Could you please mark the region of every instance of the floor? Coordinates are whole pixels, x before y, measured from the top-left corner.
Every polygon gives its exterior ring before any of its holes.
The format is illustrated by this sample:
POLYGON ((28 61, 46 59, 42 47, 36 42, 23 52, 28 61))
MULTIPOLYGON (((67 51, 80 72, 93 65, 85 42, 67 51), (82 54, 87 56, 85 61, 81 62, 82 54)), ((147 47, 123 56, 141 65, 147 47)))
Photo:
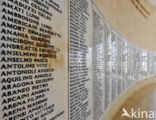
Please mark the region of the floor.
POLYGON ((152 84, 154 85, 150 85, 141 89, 137 91, 131 96, 128 99, 121 107, 114 117, 113 118, 112 120, 156 120, 156 113, 155 115, 156 111, 156 84, 152 84), (126 110, 130 116, 128 117, 124 115, 125 116, 121 116, 124 114, 122 113, 126 113, 126 110), (124 110, 125 112, 123 112, 124 110))

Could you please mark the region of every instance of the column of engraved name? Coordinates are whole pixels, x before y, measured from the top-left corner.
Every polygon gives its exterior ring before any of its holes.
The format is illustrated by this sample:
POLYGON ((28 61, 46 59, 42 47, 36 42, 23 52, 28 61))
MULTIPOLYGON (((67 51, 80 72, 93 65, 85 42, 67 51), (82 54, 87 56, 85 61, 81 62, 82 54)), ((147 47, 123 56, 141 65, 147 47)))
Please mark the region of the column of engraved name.
POLYGON ((70 3, 70 119, 73 120, 91 120, 91 111, 92 99, 91 95, 92 89, 92 85, 91 76, 92 78, 91 69, 91 63, 92 57, 91 52, 91 41, 92 37, 91 34, 92 30, 91 25, 91 2, 88 0, 81 0, 79 1, 75 0, 71 0, 70 3))
POLYGON ((49 95, 53 90, 55 78, 54 79, 55 72, 53 63, 57 60, 57 55, 60 50, 58 47, 57 50, 52 38, 57 39, 61 39, 62 37, 60 33, 56 32, 50 24, 47 24, 52 22, 54 16, 51 11, 56 11, 57 14, 62 14, 59 4, 58 4, 51 0, 52 1, 40 0, 42 1, 34 0, 1 0, 1 10, 0 14, 1 18, 1 30, 0 39, 1 37, 0 46, 0 58, 1 64, 0 69, 1 79, 1 96, 2 96, 0 101, 2 105, 1 110, 0 119, 11 120, 29 120, 27 119, 36 120, 48 120, 56 118, 64 114, 64 110, 54 114, 56 107, 55 103, 51 102, 51 95, 49 95))
POLYGON ((105 94, 104 96, 105 91, 104 86, 105 86, 104 73, 104 40, 104 28, 103 17, 96 7, 95 5, 93 8, 93 35, 94 33, 93 42, 93 98, 94 104, 93 102, 93 107, 94 113, 93 111, 94 116, 94 120, 100 120, 102 115, 104 111, 104 106, 105 94))

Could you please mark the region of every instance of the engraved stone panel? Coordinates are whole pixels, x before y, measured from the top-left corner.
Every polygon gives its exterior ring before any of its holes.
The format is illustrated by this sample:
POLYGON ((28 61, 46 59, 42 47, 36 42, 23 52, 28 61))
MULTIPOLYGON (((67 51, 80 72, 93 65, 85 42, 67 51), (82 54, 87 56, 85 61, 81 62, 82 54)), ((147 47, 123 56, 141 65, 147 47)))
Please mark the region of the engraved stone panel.
POLYGON ((70 56, 69 54, 70 60, 70 102, 69 100, 70 106, 70 113, 69 111, 70 116, 70 120, 92 120, 92 69, 92 2, 89 0, 70 0, 70 2, 69 9, 70 7, 69 16, 69 28, 70 48, 70 56))
POLYGON ((121 46, 123 50, 122 51, 122 62, 121 60, 122 68, 122 72, 123 80, 122 89, 125 90, 128 86, 129 83, 128 82, 127 76, 128 72, 128 44, 126 40, 124 38, 121 45, 121 46))
POLYGON ((136 80, 134 76, 135 72, 135 66, 134 62, 136 61, 134 61, 135 55, 134 51, 135 53, 134 48, 135 47, 131 44, 129 44, 129 49, 130 61, 129 59, 130 63, 129 62, 130 66, 130 79, 129 77, 130 81, 130 85, 132 85, 136 80))
POLYGON ((104 107, 105 107, 104 103, 105 103, 105 79, 104 62, 104 38, 105 40, 104 33, 104 21, 103 17, 99 11, 94 4, 93 9, 93 110, 94 120, 100 120, 105 109, 104 107))
POLYGON ((153 55, 153 70, 154 74, 152 75, 156 75, 156 54, 154 52, 153 55))
POLYGON ((111 37, 112 37, 111 34, 111 30, 110 26, 106 23, 105 24, 105 30, 104 28, 105 32, 105 37, 104 46, 104 50, 105 54, 104 52, 105 57, 104 61, 105 67, 105 108, 106 110, 109 105, 110 105, 112 96, 112 49, 111 49, 112 47, 111 40, 112 42, 111 37))
POLYGON ((112 43, 112 49, 111 47, 112 51, 111 49, 112 53, 112 101, 117 97, 118 93, 117 94, 118 90, 118 86, 117 71, 118 70, 117 67, 118 67, 117 64, 117 52, 118 54, 117 50, 118 52, 117 47, 118 49, 117 44, 117 39, 115 38, 117 38, 116 34, 117 34, 113 29, 112 32, 112 40, 111 45, 112 43))
POLYGON ((147 75, 146 72, 147 74, 147 52, 143 50, 142 51, 140 54, 140 58, 139 56, 140 60, 140 73, 141 71, 140 75, 141 73, 141 79, 145 79, 147 75))
POLYGON ((121 55, 122 51, 121 53, 122 49, 121 45, 122 37, 119 35, 118 34, 116 38, 117 40, 117 75, 118 89, 118 94, 119 96, 122 92, 122 83, 123 79, 122 74, 122 69, 121 71, 122 67, 121 64, 122 66, 121 62, 122 58, 122 53, 121 55))
POLYGON ((0 68, 1 79, 0 90, 1 97, 0 102, 1 105, 0 110, 0 120, 68 120, 68 72, 68 66, 67 41, 67 1, 65 0, 57 1, 59 0, 0 0, 0 25, 1 23, 0 32, 1 30, 0 39, 0 59, 1 63, 0 68))
POLYGON ((153 62, 152 57, 153 53, 149 51, 148 54, 148 62, 147 60, 148 64, 148 77, 154 76, 152 75, 155 74, 151 71, 153 71, 153 62))

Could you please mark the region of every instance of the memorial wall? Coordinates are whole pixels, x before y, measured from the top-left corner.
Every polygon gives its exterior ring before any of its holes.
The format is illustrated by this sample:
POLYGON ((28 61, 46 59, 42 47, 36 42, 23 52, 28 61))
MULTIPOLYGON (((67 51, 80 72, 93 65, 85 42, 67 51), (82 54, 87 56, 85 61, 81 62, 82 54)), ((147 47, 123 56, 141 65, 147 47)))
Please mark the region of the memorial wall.
POLYGON ((93 6, 93 39, 93 116, 94 120, 99 120, 101 117, 104 111, 105 107, 105 84, 104 80, 105 76, 104 71, 105 70, 104 65, 104 26, 103 17, 96 7, 97 6, 93 6))
POLYGON ((70 115, 70 120, 92 120, 92 69, 92 2, 89 0, 79 0, 81 1, 75 0, 70 0, 70 5, 69 3, 70 8, 69 13, 69 52, 69 60, 70 72, 69 76, 70 84, 69 88, 70 90, 69 103, 70 109, 69 107, 70 115))
POLYGON ((58 120, 62 119, 63 120, 68 119, 68 51, 68 47, 67 34, 68 29, 67 12, 67 1, 65 0, 57 1, 59 0, 1 0, 0 15, 1 32, 0 37, 1 38, 0 45, 0 62, 1 60, 0 71, 1 76, 0 93, 1 97, 0 102, 1 105, 0 110, 0 120, 58 120))
POLYGON ((131 85, 139 81, 156 75, 156 53, 150 52, 136 47, 130 43, 112 27, 97 7, 95 2, 91 0, 60 0, 62 1, 54 0, 0 0, 0 25, 1 23, 0 32, 0 75, 1 73, 0 82, 1 82, 0 87, 0 120, 101 120, 104 113, 115 99, 131 85))

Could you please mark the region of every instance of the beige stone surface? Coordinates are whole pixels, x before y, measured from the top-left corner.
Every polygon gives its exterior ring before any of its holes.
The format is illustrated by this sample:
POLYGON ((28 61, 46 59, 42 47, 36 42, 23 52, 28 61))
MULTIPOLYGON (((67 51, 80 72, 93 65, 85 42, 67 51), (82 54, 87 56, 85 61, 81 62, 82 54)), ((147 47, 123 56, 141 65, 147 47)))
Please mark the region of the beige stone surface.
MULTIPOLYGON (((149 114, 148 115, 144 113, 143 115, 142 112, 142 111, 146 111, 148 114, 150 110, 151 111, 154 111, 155 113, 156 109, 156 84, 152 84, 152 85, 147 86, 137 91, 129 97, 127 101, 123 104, 119 110, 113 118, 112 120, 122 120, 120 119, 132 120, 132 118, 129 118, 125 116, 121 118, 121 117, 123 113, 123 107, 129 114, 131 113, 131 109, 133 109, 136 113, 136 115, 138 118, 140 114, 140 119, 143 120, 148 120, 146 119, 152 120, 156 120, 152 117, 154 116, 150 116, 152 118, 149 118, 149 114)), ((133 120, 137 120, 137 118, 133 118, 133 120)))

